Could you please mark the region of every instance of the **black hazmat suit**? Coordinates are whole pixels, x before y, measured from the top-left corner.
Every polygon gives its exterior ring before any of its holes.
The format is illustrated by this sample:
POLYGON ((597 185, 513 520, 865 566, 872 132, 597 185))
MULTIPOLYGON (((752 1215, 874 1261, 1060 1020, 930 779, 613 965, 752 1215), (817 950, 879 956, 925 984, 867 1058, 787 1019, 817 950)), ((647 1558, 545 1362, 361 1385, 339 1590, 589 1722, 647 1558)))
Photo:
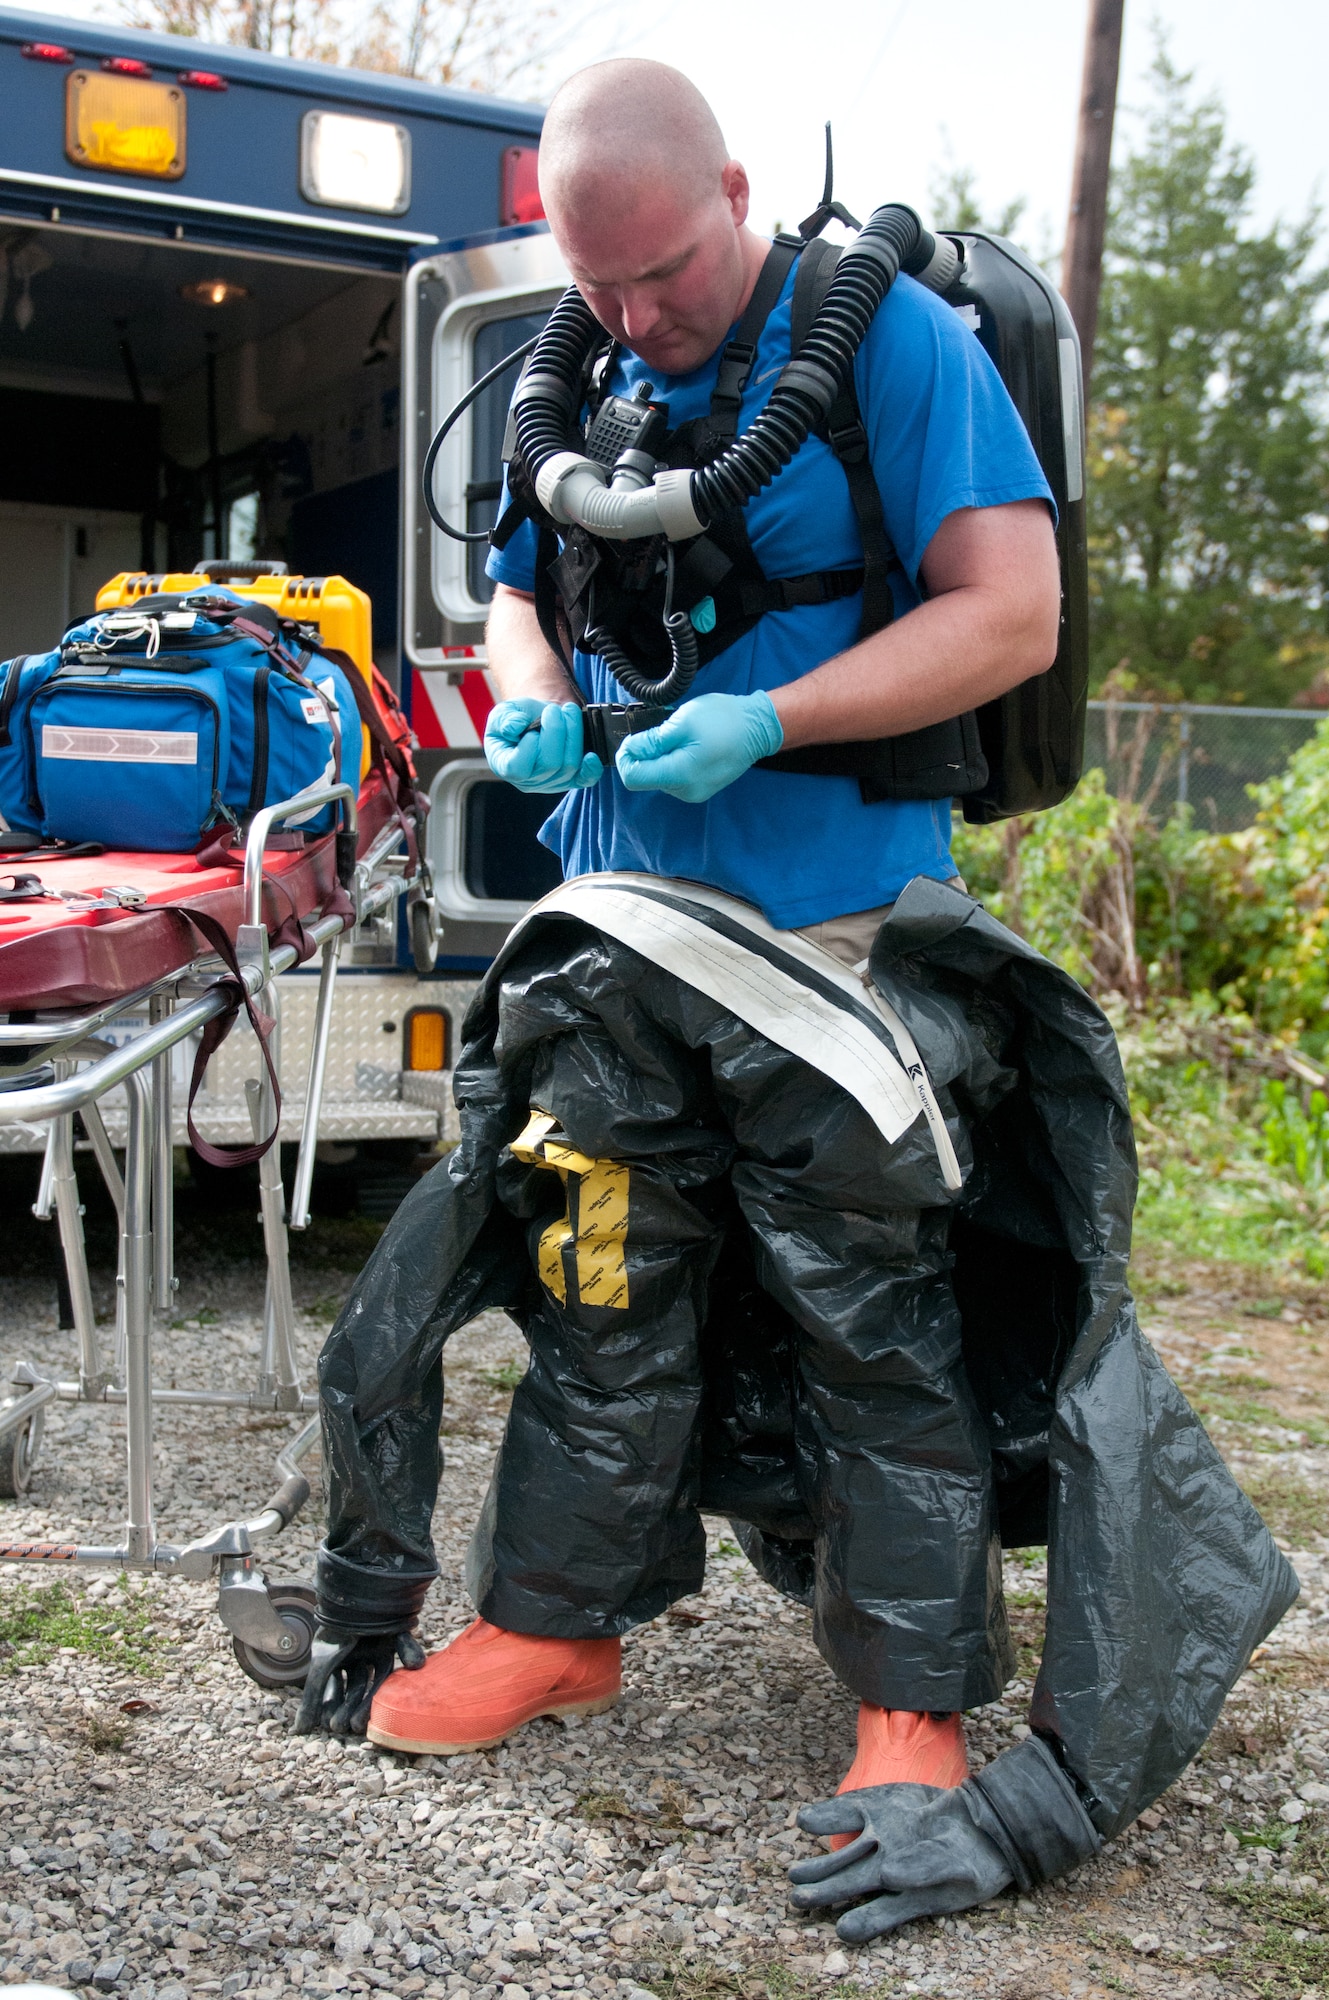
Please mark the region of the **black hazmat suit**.
MULTIPOLYGON (((889 912, 870 954, 870 980, 913 1034, 965 1179, 950 1191, 922 1116, 890 1143, 852 1094, 678 976, 583 920, 538 906, 491 967, 468 1014, 455 1080, 462 1141, 400 1207, 327 1339, 320 1366, 330 1528, 317 1565, 321 1616, 340 1631, 386 1634, 410 1626, 432 1577, 445 1339, 485 1308, 511 1312, 532 1347, 471 1553, 468 1580, 479 1613, 513 1631, 574 1637, 619 1634, 701 1586, 704 1510, 731 1517, 750 1561, 773 1586, 811 1606, 817 1647, 856 1695, 887 1707, 955 1711, 994 1699, 1013 1670, 1000 1578, 1000 1547, 1048 1543, 1048 1631, 1029 1718, 1103 1838, 1117 1831, 1169 1785, 1200 1748, 1251 1652, 1297 1595, 1296 1578, 1140 1330, 1126 1281, 1136 1166, 1125 1085, 1110 1024, 1078 985, 955 888, 918 877, 889 912)), ((660 880, 640 892, 732 936, 723 911, 688 904, 688 885, 660 880)), ((868 1003, 836 993, 833 1004, 860 1010, 889 1049, 892 1037, 868 1003)), ((755 973, 782 963, 771 933, 753 945, 755 973)))

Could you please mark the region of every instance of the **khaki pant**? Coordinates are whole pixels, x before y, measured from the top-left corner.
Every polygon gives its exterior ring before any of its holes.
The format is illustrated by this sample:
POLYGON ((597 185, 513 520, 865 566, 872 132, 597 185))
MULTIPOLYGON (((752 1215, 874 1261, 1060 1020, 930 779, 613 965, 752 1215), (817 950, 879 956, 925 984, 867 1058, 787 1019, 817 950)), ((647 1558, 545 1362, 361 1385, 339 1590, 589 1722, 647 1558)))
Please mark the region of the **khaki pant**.
MULTIPOLYGON (((847 914, 806 927, 799 928, 797 932, 852 969, 867 957, 878 930, 894 905, 887 904, 872 909, 847 914)), ((948 886, 967 894, 962 878, 957 875, 950 878, 948 886)))

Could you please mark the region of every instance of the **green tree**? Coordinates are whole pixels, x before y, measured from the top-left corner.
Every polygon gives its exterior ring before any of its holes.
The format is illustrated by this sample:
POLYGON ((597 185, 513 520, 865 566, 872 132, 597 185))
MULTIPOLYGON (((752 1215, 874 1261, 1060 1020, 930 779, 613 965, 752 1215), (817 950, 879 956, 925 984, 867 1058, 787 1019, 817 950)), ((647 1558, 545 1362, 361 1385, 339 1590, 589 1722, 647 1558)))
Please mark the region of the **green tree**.
POLYGON ((1027 210, 1027 198, 1020 196, 1004 204, 993 217, 985 218, 977 190, 977 177, 972 167, 952 162, 935 171, 929 183, 930 221, 936 228, 960 232, 982 229, 1013 240, 1027 210))
POLYGON ((1191 75, 1178 71, 1160 46, 1141 141, 1114 174, 1089 426, 1090 525, 1096 685, 1115 672, 1120 685, 1170 698, 1282 705, 1310 686, 1329 664, 1326 630, 1326 397, 1329 363, 1322 305, 1329 274, 1315 262, 1320 215, 1260 233, 1249 227, 1254 171, 1248 156, 1227 140, 1222 109, 1214 99, 1194 100, 1191 75))

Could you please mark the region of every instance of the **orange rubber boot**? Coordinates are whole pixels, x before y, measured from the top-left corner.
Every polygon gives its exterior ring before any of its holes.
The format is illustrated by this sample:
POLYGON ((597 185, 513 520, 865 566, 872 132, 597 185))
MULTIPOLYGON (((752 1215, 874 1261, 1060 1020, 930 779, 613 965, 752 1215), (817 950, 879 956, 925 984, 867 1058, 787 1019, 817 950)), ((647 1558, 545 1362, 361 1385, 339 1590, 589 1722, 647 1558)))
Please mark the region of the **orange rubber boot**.
POLYGON ((508 1633, 479 1618, 447 1646, 430 1657, 419 1670, 393 1672, 374 1698, 367 1733, 371 1742, 413 1754, 449 1755, 493 1747, 535 1716, 593 1716, 613 1706, 621 1691, 621 1650, 618 1638, 571 1640, 508 1633))
MULTIPOLYGON (((857 1751, 852 1766, 838 1789, 840 1794, 892 1783, 910 1783, 955 1789, 970 1776, 960 1714, 955 1713, 937 1716, 924 1712, 884 1709, 865 1702, 860 1705, 857 1729, 857 1751)), ((828 1841, 833 1850, 847 1846, 857 1835, 835 1835, 828 1841)))

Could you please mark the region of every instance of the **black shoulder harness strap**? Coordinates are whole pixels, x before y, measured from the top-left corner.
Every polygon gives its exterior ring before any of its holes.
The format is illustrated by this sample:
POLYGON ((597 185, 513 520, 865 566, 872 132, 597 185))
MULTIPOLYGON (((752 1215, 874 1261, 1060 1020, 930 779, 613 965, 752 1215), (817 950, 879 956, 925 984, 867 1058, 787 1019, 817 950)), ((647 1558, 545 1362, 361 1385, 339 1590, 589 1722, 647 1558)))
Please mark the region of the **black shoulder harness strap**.
MULTIPOLYGON (((938 799, 965 794, 986 782, 989 770, 981 748, 976 717, 972 712, 895 738, 809 746, 761 760, 763 767, 806 774, 855 776, 865 803, 889 799, 938 799)), ((851 367, 828 413, 822 433, 844 471, 864 553, 863 597, 859 640, 887 627, 895 617, 890 572, 903 570, 887 527, 851 367)), ((807 244, 796 276, 791 307, 791 354, 799 354, 838 265, 841 251, 818 238, 807 244)))
MULTIPOLYGON (((845 473, 864 552, 863 600, 859 634, 861 639, 889 625, 894 617, 894 603, 889 581, 891 569, 901 568, 886 525, 880 491, 872 468, 868 436, 862 420, 851 368, 827 416, 824 435, 845 473)), ((806 342, 815 316, 838 267, 841 251, 819 238, 806 245, 795 280, 791 312, 791 354, 796 358, 806 342)))
POLYGON ((734 334, 722 352, 707 415, 680 429, 687 441, 693 464, 701 464, 718 455, 736 438, 743 393, 747 386, 761 334, 782 292, 790 267, 803 250, 802 239, 782 233, 773 240, 749 301, 734 334))

